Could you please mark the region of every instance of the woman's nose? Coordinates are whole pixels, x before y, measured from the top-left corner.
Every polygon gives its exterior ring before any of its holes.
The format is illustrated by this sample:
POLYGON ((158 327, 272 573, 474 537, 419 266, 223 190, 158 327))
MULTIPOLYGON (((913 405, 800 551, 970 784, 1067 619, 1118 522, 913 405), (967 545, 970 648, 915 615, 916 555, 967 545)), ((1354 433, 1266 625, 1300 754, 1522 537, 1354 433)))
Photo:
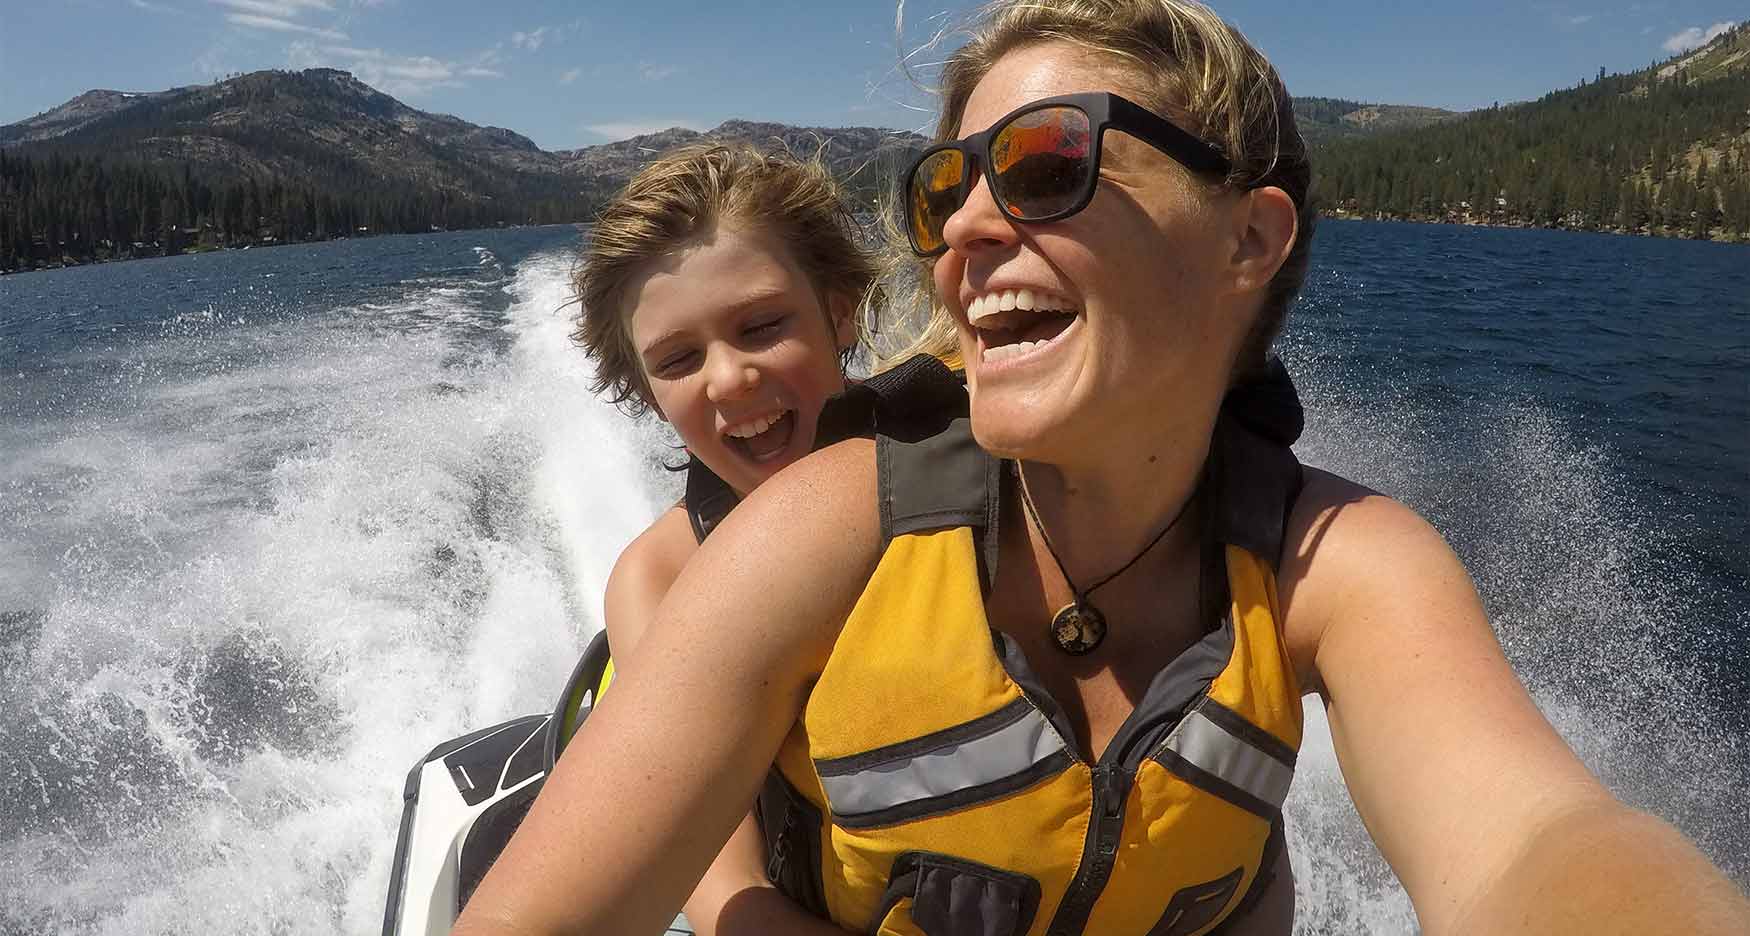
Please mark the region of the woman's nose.
POLYGON ((984 247, 1002 246, 1013 243, 1018 238, 1014 225, 999 209, 983 172, 979 172, 965 202, 944 222, 943 239, 950 248, 963 254, 984 247))

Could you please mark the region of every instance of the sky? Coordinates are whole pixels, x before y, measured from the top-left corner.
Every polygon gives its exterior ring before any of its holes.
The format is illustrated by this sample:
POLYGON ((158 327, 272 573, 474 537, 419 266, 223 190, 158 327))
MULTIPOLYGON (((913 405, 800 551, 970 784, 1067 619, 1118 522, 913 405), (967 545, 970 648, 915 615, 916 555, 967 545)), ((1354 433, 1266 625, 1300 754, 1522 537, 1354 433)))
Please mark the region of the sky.
MULTIPOLYGON (((27 118, 92 89, 146 91, 213 81, 234 73, 273 68, 337 67, 417 108, 518 131, 548 150, 576 148, 672 126, 707 129, 733 117, 810 126, 874 126, 922 130, 931 119, 930 66, 954 46, 953 29, 975 8, 971 0, 721 0, 700 3, 671 0, 104 0, 0 0, 0 125, 27 118)), ((1274 60, 1293 93, 1464 110, 1536 97, 1598 74, 1636 69, 1698 45, 1711 34, 1750 15, 1744 0, 1685 0, 1427 3, 1416 2, 1216 0, 1211 4, 1274 60)))

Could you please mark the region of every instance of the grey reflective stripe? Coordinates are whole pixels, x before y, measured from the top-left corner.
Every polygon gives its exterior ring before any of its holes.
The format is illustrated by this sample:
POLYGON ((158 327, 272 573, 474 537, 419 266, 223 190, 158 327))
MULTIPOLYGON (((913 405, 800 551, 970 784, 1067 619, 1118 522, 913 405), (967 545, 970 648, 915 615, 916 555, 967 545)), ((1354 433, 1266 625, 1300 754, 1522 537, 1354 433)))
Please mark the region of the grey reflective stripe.
POLYGON ((1273 807, 1280 808, 1285 799, 1293 777, 1292 768, 1220 726, 1199 711, 1192 711, 1162 745, 1191 764, 1273 807))
POLYGON ((1029 706, 1028 711, 1019 719, 979 737, 962 740, 920 754, 838 776, 819 777, 834 815, 847 817, 873 813, 990 784, 1024 772, 1064 750, 1065 744, 1041 714, 1029 706))

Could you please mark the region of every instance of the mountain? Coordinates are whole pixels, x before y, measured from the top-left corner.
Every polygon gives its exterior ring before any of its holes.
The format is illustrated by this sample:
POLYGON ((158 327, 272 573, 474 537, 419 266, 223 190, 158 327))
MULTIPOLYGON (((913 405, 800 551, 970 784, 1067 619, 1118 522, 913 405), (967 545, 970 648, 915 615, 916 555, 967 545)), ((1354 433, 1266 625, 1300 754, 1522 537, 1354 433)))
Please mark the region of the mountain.
POLYGON ((778 123, 730 120, 704 133, 677 127, 612 143, 555 153, 567 173, 615 186, 622 184, 643 166, 667 149, 704 139, 720 139, 747 142, 766 147, 779 147, 801 156, 819 155, 836 176, 847 183, 861 203, 877 198, 928 142, 917 134, 866 127, 837 128, 797 127, 778 123))
POLYGON ((340 70, 259 71, 210 84, 146 93, 94 90, 35 117, 0 128, 0 267, 216 246, 509 223, 585 220, 641 167, 673 145, 711 136, 788 146, 795 153, 821 156, 867 204, 922 142, 920 137, 872 128, 807 128, 734 120, 706 133, 677 128, 624 141, 551 153, 512 131, 413 109, 340 70))
POLYGON ((1328 138, 1315 154, 1315 192, 1328 212, 1341 216, 1551 227, 1737 240, 1750 239, 1750 26, 1741 25, 1700 49, 1632 73, 1599 77, 1528 103, 1493 107, 1423 126, 1356 138, 1328 138))
POLYGON ((0 129, 0 146, 50 151, 71 155, 123 152, 146 163, 187 167, 205 178, 231 180, 272 178, 295 184, 333 178, 335 173, 478 195, 512 195, 542 176, 557 176, 555 160, 526 138, 502 128, 480 127, 449 116, 415 110, 336 69, 313 69, 301 72, 258 72, 211 84, 140 94, 94 90, 46 113, 0 129))
MULTIPOLYGON (((0 128, 0 270, 195 249, 372 233, 586 220, 643 165, 675 145, 710 136, 784 146, 800 155, 820 154, 862 205, 872 205, 926 141, 918 135, 871 128, 809 128, 734 119, 704 133, 681 127, 598 146, 549 153, 515 132, 414 109, 339 70, 261 71, 213 83, 145 93, 93 90, 35 117, 0 128)), ((1750 174, 1750 137, 1744 118, 1750 99, 1750 32, 1741 27, 1697 51, 1630 75, 1609 77, 1526 104, 1462 114, 1437 109, 1318 98, 1295 99, 1302 130, 1315 150, 1318 196, 1337 215, 1590 227, 1648 233, 1745 233, 1739 184, 1750 174)))
POLYGON ((733 119, 706 134, 679 127, 623 141, 550 153, 515 132, 414 109, 338 70, 319 68, 300 72, 260 71, 216 83, 148 93, 93 90, 38 116, 0 128, 0 147, 74 155, 125 152, 148 163, 190 168, 207 179, 275 179, 291 184, 331 178, 338 167, 351 174, 451 192, 463 198, 579 188, 601 192, 615 189, 662 150, 708 136, 768 143, 777 141, 802 154, 821 150, 830 166, 848 176, 860 172, 881 152, 906 149, 920 138, 873 128, 803 128, 733 119))
POLYGON ((175 92, 159 92, 150 94, 132 93, 109 90, 91 90, 54 109, 20 122, 0 128, 0 146, 16 143, 39 142, 70 134, 154 97, 158 97, 175 92))
POLYGON ((1461 116, 1460 112, 1435 108, 1398 105, 1373 105, 1339 99, 1318 97, 1296 97, 1293 103, 1299 129, 1310 146, 1316 148, 1333 140, 1358 138, 1391 131, 1426 127, 1461 116))

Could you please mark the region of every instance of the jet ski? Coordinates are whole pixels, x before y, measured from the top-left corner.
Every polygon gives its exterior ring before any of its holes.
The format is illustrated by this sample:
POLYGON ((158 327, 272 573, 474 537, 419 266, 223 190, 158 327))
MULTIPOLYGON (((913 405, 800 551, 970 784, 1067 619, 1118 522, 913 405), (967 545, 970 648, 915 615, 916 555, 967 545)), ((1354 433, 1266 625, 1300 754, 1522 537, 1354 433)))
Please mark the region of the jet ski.
MULTIPOLYGON (((459 914, 528 811, 562 751, 612 677, 612 665, 605 631, 596 635, 577 664, 553 712, 517 718, 441 743, 411 768, 404 786, 402 811, 384 917, 383 936, 442 936, 449 933, 459 914)), ((679 916, 666 933, 691 934, 694 930, 679 916)))

